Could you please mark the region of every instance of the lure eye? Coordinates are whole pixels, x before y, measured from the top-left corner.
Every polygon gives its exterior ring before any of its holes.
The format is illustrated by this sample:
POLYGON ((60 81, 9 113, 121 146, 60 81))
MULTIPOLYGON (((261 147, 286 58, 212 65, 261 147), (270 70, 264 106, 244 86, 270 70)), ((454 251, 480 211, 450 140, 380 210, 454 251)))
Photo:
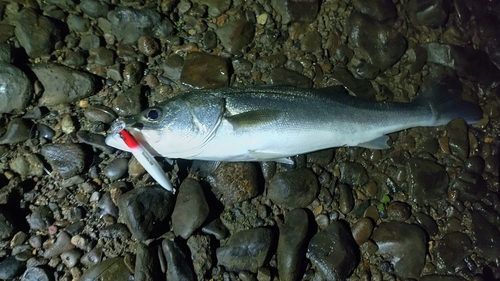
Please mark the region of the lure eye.
POLYGON ((145 114, 146 119, 150 121, 155 121, 159 118, 160 114, 159 110, 154 108, 150 110, 145 114))

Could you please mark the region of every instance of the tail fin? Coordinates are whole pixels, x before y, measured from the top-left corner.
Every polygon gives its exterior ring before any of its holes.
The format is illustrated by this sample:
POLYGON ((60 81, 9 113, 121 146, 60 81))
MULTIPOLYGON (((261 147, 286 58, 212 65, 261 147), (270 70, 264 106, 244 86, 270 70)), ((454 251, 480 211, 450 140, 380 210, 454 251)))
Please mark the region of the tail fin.
POLYGON ((433 113, 434 125, 443 125, 456 118, 461 118, 469 124, 474 124, 481 120, 483 116, 482 110, 480 106, 476 104, 460 99, 460 95, 463 90, 459 81, 452 81, 453 79, 448 78, 427 88, 415 101, 423 105, 431 106, 430 107, 433 113))

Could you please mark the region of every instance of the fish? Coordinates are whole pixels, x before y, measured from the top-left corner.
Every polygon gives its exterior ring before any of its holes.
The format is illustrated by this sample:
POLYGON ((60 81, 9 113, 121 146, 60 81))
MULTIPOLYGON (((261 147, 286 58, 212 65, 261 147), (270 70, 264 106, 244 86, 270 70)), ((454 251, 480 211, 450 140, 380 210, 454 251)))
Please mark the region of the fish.
MULTIPOLYGON (((375 149, 388 149, 389 134, 414 127, 427 127, 443 125, 456 118, 461 118, 469 124, 473 124, 481 120, 483 116, 481 107, 477 104, 460 99, 461 89, 444 82, 439 82, 429 87, 410 102, 373 101, 349 95, 347 89, 341 85, 312 89, 272 85, 193 90, 185 92, 149 108, 136 115, 122 120, 126 130, 154 155, 168 158, 222 162, 251 161, 273 161, 290 164, 294 162, 289 157, 329 148, 351 146, 375 149)), ((112 136, 107 136, 106 141, 110 146, 117 145, 112 136)), ((118 149, 127 150, 127 147, 119 146, 118 149)))

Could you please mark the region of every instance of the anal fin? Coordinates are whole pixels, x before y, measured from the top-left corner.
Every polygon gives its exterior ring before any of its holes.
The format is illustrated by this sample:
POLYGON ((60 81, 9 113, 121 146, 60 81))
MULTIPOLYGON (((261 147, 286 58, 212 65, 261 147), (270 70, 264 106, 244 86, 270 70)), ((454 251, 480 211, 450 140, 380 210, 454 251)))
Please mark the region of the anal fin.
POLYGON ((385 149, 390 148, 387 142, 389 140, 389 136, 385 135, 382 136, 367 142, 358 144, 357 146, 370 149, 385 149))

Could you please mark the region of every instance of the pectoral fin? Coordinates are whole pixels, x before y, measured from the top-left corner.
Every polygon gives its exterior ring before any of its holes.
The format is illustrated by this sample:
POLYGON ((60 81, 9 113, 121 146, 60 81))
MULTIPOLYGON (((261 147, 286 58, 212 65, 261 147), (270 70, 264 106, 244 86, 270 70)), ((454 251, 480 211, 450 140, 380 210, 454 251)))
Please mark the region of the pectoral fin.
POLYGON ((371 149, 385 149, 389 148, 389 145, 387 143, 388 139, 389 141, 389 136, 385 135, 382 136, 368 142, 362 143, 357 145, 357 146, 371 149))
POLYGON ((271 123, 277 120, 281 116, 282 112, 278 110, 254 110, 238 114, 225 117, 233 127, 235 129, 248 129, 260 126, 271 123))

